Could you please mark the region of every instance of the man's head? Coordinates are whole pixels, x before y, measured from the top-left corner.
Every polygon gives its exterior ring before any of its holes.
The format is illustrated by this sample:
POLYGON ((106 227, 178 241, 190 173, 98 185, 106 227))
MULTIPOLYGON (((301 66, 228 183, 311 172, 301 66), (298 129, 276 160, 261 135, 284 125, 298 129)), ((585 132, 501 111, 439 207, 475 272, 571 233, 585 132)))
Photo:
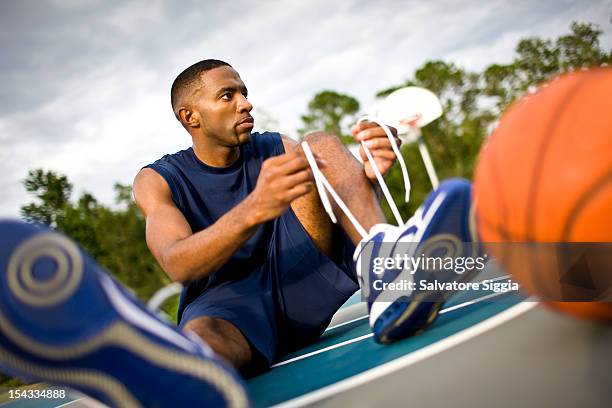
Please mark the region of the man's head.
POLYGON ((253 120, 250 114, 252 106, 247 99, 247 89, 237 72, 226 62, 212 59, 208 59, 196 63, 184 70, 173 82, 171 90, 171 99, 172 107, 176 117, 191 135, 203 137, 225 146, 234 146, 247 142, 250 138, 250 133, 253 127, 253 120))

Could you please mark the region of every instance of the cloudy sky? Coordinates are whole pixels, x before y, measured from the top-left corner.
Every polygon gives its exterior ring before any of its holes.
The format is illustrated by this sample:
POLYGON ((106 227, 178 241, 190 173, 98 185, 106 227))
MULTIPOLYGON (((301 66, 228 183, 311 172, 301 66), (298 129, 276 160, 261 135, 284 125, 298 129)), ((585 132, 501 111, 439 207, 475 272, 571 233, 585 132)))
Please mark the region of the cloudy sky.
POLYGON ((249 100, 277 121, 278 129, 294 136, 309 99, 321 89, 332 89, 358 97, 365 111, 372 108, 376 91, 403 81, 428 59, 445 59, 469 69, 479 69, 493 62, 509 62, 518 39, 530 36, 554 37, 568 32, 571 20, 596 22, 604 31, 602 46, 612 48, 612 0, 524 0, 338 1, 320 0, 298 1, 183 1, 31 0, 20 1, 0 0, 0 216, 17 216, 19 207, 30 201, 21 183, 29 168, 51 169, 68 175, 78 193, 89 191, 106 204, 113 204, 113 182, 130 183, 139 168, 163 155, 190 146, 190 137, 174 119, 169 102, 169 87, 177 74, 197 60, 214 57, 229 61, 239 72, 249 88, 249 100))

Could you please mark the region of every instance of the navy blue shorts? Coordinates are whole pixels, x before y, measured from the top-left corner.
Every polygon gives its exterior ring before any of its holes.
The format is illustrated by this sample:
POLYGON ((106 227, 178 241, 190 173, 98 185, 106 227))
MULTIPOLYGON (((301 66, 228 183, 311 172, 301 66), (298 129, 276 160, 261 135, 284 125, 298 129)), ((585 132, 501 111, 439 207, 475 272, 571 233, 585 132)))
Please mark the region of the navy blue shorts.
POLYGON ((269 248, 268 261, 241 280, 225 282, 208 289, 186 307, 181 319, 180 326, 196 318, 206 316, 223 319, 235 325, 249 341, 256 354, 254 358, 255 370, 269 366, 277 357, 316 341, 324 331, 336 310, 358 289, 352 257, 354 246, 344 234, 338 242, 339 260, 334 262, 316 247, 292 210, 275 220, 272 238, 269 248))

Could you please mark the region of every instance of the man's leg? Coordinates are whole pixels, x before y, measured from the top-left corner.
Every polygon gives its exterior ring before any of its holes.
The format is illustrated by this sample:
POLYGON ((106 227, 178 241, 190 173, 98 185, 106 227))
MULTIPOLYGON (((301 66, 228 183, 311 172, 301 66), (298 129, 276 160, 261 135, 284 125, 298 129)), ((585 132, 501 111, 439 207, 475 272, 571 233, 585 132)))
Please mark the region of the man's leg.
MULTIPOLYGON (((326 166, 320 169, 336 191, 365 229, 369 230, 373 225, 387 222, 381 209, 379 201, 370 182, 366 177, 362 165, 342 143, 338 137, 322 132, 307 134, 304 140, 308 143, 314 153, 326 161, 326 166)), ((310 193, 294 201, 291 206, 297 217, 317 246, 328 256, 333 255, 334 229, 333 224, 327 215, 319 198, 317 191, 313 189, 310 193)), ((340 225, 355 245, 361 241, 362 237, 335 203, 333 203, 334 212, 340 225)))
POLYGON ((231 281, 210 287, 189 303, 180 317, 179 327, 189 331, 201 338, 218 354, 243 374, 249 376, 269 365, 273 359, 276 345, 277 325, 273 318, 276 314, 275 303, 269 294, 272 290, 268 268, 264 265, 252 270, 241 279, 231 281))
POLYGON ((253 354, 250 346, 247 340, 238 328, 226 320, 204 316, 190 321, 183 326, 184 329, 192 331, 205 341, 217 354, 224 358, 238 370, 245 369, 252 361, 253 354))
MULTIPOLYGON (((466 180, 450 180, 442 183, 438 189, 430 194, 414 217, 401 226, 382 225, 374 231, 372 225, 386 223, 370 183, 365 177, 363 169, 344 147, 336 137, 320 133, 307 136, 306 140, 314 153, 326 160, 327 166, 320 169, 355 217, 370 234, 365 241, 374 239, 391 243, 397 254, 409 255, 423 247, 434 244, 448 249, 451 241, 456 248, 455 254, 476 256, 479 251, 478 246, 469 243, 477 239, 470 217, 471 209, 471 186, 466 180), (407 242, 422 242, 417 246, 402 247, 394 245, 400 237, 407 242)), ((445 299, 451 295, 452 291, 431 292, 423 291, 402 292, 386 291, 373 292, 366 288, 368 294, 368 305, 370 312, 370 323, 377 341, 386 343, 418 333, 432 323, 445 299)), ((467 280, 474 272, 459 274, 428 274, 419 269, 414 276, 415 283, 420 277, 430 281, 438 277, 441 282, 467 280)), ((358 245, 362 238, 343 213, 334 206, 334 213, 353 242, 358 245)), ((388 270, 381 276, 365 276, 368 280, 362 280, 361 284, 381 278, 385 282, 394 282, 401 277, 398 270, 388 270)), ((317 199, 316 206, 309 207, 316 215, 324 212, 322 204, 318 200, 318 195, 314 194, 317 199)), ((308 217, 299 218, 308 230, 308 217)), ((357 272, 372 274, 371 270, 357 272)), ((364 265, 369 265, 373 255, 364 265)))

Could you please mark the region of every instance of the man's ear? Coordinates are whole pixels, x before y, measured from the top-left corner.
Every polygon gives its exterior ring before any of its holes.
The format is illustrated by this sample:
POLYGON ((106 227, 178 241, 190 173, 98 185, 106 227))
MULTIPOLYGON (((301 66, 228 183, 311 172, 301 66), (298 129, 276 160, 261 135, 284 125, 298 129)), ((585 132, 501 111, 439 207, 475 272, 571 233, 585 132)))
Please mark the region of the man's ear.
POLYGON ((196 128, 200 127, 200 118, 198 112, 193 111, 185 107, 180 107, 177 112, 177 116, 179 120, 185 127, 192 128, 196 128))

